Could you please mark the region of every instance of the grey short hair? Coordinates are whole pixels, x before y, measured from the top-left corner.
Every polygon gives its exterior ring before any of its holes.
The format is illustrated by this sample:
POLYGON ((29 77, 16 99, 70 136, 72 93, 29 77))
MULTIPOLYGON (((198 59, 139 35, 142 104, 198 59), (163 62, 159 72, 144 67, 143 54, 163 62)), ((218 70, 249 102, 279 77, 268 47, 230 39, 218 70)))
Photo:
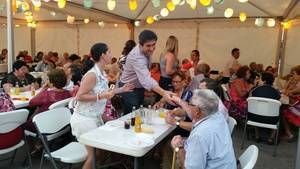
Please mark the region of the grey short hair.
POLYGON ((192 98, 191 103, 199 108, 207 116, 216 113, 218 110, 219 99, 217 95, 216 95, 214 91, 207 89, 198 89, 194 90, 194 93, 192 98))

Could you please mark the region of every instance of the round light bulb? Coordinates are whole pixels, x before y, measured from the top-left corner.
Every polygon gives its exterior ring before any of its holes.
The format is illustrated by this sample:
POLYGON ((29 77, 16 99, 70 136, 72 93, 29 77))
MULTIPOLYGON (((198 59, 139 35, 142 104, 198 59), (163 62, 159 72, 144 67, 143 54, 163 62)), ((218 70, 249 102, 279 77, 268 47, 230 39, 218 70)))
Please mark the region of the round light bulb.
POLYGON ((169 10, 166 8, 162 8, 160 12, 160 15, 163 17, 165 17, 169 15, 169 10))
POLYGON ((247 17, 246 13, 242 12, 239 14, 239 18, 241 22, 244 22, 245 21, 247 17))
POLYGON ((172 2, 168 2, 167 5, 167 9, 170 11, 174 11, 175 10, 175 6, 172 2))
POLYGON ((59 8, 64 8, 66 5, 66 0, 58 0, 58 2, 57 3, 59 8))
POLYGON ((263 27, 264 23, 264 19, 262 18, 256 18, 255 21, 255 25, 258 27, 263 27))
POLYGON ((98 25, 103 28, 105 25, 106 24, 102 21, 101 21, 97 23, 99 24, 98 25))
POLYGON ((160 7, 160 0, 152 0, 152 3, 153 7, 158 8, 156 7, 160 7))
POLYGON ((74 23, 75 19, 75 17, 70 15, 68 15, 67 18, 67 23, 72 24, 74 23))
POLYGON ((32 4, 36 7, 39 7, 40 9, 41 5, 41 1, 39 0, 31 0, 32 4))
POLYGON ((153 18, 155 21, 159 21, 160 19, 160 15, 154 15, 153 18))
POLYGON ((210 5, 211 4, 211 0, 199 0, 200 4, 205 7, 210 5))
POLYGON ((229 18, 233 16, 233 12, 234 12, 232 8, 227 8, 224 13, 224 16, 227 18, 229 18))
POLYGON ((274 27, 276 23, 275 19, 271 18, 270 17, 267 21, 267 26, 270 27, 274 27))
POLYGON ((29 16, 25 16, 27 22, 32 22, 33 20, 33 16, 31 15, 27 15, 29 16))
POLYGON ((131 11, 135 11, 137 9, 138 5, 137 0, 129 0, 128 3, 129 7, 131 11))
POLYGON ((116 6, 116 1, 114 0, 108 0, 107 3, 107 8, 110 10, 114 10, 116 6))
POLYGON ((286 21, 288 22, 283 22, 283 24, 282 24, 284 29, 290 29, 292 25, 292 22, 290 21, 286 21))
POLYGON ((237 0, 242 3, 248 2, 248 0, 237 0))
POLYGON ((140 26, 140 21, 135 21, 134 24, 137 28, 138 27, 140 26))
POLYGON ((91 8, 93 4, 93 1, 91 0, 84 0, 84 7, 87 8, 91 8))
MULTIPOLYGON (((197 1, 195 0, 191 0, 189 4, 190 4, 191 9, 195 10, 197 7, 197 1)), ((187 2, 188 4, 188 1, 187 2)))
POLYGON ((85 24, 87 24, 91 21, 87 18, 85 18, 84 21, 85 24))
POLYGON ((178 4, 182 1, 180 0, 172 0, 172 3, 175 5, 180 5, 178 4))
POLYGON ((50 15, 53 16, 55 16, 56 15, 55 11, 50 11, 50 15))
POLYGON ((212 6, 210 6, 206 8, 206 12, 208 15, 212 15, 214 12, 214 7, 212 6))
POLYGON ((150 24, 154 23, 154 20, 152 16, 148 16, 146 20, 147 23, 150 24))

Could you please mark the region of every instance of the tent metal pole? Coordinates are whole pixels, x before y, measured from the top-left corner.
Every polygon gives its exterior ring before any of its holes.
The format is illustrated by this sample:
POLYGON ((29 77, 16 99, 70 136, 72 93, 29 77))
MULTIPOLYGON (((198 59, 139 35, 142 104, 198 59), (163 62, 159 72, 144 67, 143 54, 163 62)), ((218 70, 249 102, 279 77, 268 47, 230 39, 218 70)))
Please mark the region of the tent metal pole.
POLYGON ((196 22, 197 26, 196 33, 196 44, 195 49, 199 50, 199 39, 200 27, 200 23, 198 22, 196 22))
POLYGON ((30 39, 31 43, 30 41, 31 45, 31 55, 34 59, 35 56, 36 50, 36 36, 35 38, 36 33, 36 29, 35 28, 31 28, 30 31, 30 36, 31 34, 30 39))
POLYGON ((12 64, 13 66, 14 58, 14 31, 13 22, 12 1, 14 0, 6 0, 7 12, 7 38, 8 56, 8 72, 11 72, 13 69, 12 64))
POLYGON ((285 50, 287 35, 287 29, 284 29, 282 26, 280 29, 279 37, 280 36, 279 40, 278 51, 278 55, 276 59, 276 62, 278 66, 278 73, 279 77, 282 77, 284 71, 285 57, 285 50))
POLYGON ((135 38, 135 27, 133 23, 128 23, 127 26, 130 31, 129 39, 132 40, 136 39, 135 38))
POLYGON ((80 45, 80 29, 78 25, 76 25, 76 30, 77 36, 76 34, 77 42, 77 53, 80 57, 80 49, 79 51, 80 45))
POLYGON ((283 18, 284 20, 288 17, 291 12, 295 7, 297 4, 297 2, 298 4, 300 0, 292 0, 289 4, 285 11, 284 10, 283 18))
POLYGON ((149 4, 151 0, 148 0, 141 10, 140 11, 136 17, 135 20, 139 18, 143 13, 149 4))

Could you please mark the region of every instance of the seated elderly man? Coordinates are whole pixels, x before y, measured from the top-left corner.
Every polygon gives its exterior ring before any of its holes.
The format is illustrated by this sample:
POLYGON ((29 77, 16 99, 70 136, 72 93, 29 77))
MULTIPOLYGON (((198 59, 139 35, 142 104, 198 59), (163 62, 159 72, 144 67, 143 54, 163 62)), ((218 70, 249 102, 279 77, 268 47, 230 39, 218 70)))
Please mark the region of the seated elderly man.
POLYGON ((172 140, 172 145, 175 149, 176 147, 180 148, 178 154, 180 164, 186 169, 237 169, 236 160, 234 154, 230 132, 227 128, 227 124, 223 114, 218 111, 219 98, 212 90, 204 89, 199 90, 195 90, 191 102, 193 104, 189 105, 183 101, 179 98, 175 96, 172 97, 172 100, 181 106, 187 113, 193 121, 193 128, 190 135, 186 140, 180 136, 175 136, 172 140))

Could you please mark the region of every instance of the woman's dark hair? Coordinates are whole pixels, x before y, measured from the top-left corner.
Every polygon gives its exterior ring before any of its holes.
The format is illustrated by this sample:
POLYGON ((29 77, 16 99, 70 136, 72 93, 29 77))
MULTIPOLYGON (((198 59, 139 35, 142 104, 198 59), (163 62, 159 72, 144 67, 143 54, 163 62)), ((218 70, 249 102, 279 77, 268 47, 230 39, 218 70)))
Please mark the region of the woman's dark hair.
POLYGON ((66 86, 67 80, 67 76, 64 71, 65 70, 59 69, 53 69, 47 74, 50 82, 51 84, 52 82, 53 86, 59 89, 61 89, 66 86))
POLYGON ((150 67, 150 71, 151 70, 155 67, 158 67, 159 72, 160 70, 160 64, 158 63, 152 63, 150 67))
POLYGON ((26 62, 25 62, 21 60, 18 60, 14 62, 13 67, 13 71, 19 70, 21 67, 26 66, 27 68, 27 66, 26 62))
POLYGON ((142 31, 139 35, 139 44, 143 46, 144 44, 145 43, 149 41, 157 41, 157 36, 153 31, 149 30, 146 30, 142 31))
POLYGON ((99 61, 102 54, 106 54, 106 53, 108 50, 108 46, 106 44, 102 43, 97 43, 93 45, 90 51, 91 56, 95 62, 98 62, 99 61))
POLYGON ((236 75, 238 78, 245 78, 247 74, 247 70, 248 72, 250 70, 248 66, 246 66, 246 65, 241 67, 237 70, 236 75))
POLYGON ((175 78, 177 76, 181 78, 183 80, 185 80, 185 74, 181 71, 177 71, 173 73, 171 77, 171 79, 175 78))
POLYGON ((94 65, 94 61, 90 59, 88 59, 84 61, 83 64, 83 75, 91 69, 94 65))
MULTIPOLYGON (((71 60, 73 62, 79 59, 80 61, 80 57, 76 54, 72 54, 69 56, 69 60, 71 60)), ((54 53, 53 54, 54 56, 54 53)))
POLYGON ((79 85, 79 83, 81 80, 83 76, 83 70, 81 65, 77 64, 73 64, 69 67, 71 70, 72 77, 71 80, 73 81, 74 85, 79 85))
POLYGON ((263 72, 261 75, 261 79, 264 83, 269 85, 273 85, 274 79, 274 77, 272 73, 268 72, 263 72))
POLYGON ((192 53, 196 53, 196 54, 198 57, 199 60, 200 53, 199 50, 192 50, 192 53))
POLYGON ((269 71, 267 70, 271 68, 272 70, 273 72, 273 70, 272 66, 267 66, 265 70, 265 71, 269 71))
POLYGON ((231 52, 231 54, 233 54, 241 49, 237 48, 233 48, 231 52))
POLYGON ((122 52, 122 55, 127 56, 130 52, 136 45, 135 41, 133 40, 130 40, 126 41, 126 42, 122 52))

